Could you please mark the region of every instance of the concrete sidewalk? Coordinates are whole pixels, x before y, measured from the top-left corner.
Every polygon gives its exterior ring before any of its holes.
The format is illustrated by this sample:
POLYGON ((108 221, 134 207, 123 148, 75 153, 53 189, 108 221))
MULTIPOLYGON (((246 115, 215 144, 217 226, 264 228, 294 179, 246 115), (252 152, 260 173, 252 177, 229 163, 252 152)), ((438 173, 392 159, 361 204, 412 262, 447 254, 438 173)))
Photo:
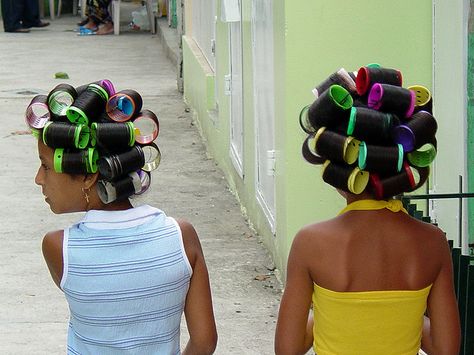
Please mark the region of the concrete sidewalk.
MULTIPOLYGON (((275 323, 281 288, 274 274, 273 264, 259 240, 248 226, 234 197, 228 189, 222 173, 208 155, 177 88, 175 67, 165 55, 160 38, 147 32, 133 32, 127 29, 127 12, 122 9, 123 30, 120 36, 79 36, 71 31, 80 18, 64 15, 45 29, 34 29, 28 34, 13 34, 0 32, 0 145, 2 168, 0 175, 1 195, 3 199, 0 258, 1 281, 0 302, 0 354, 65 354, 68 311, 63 295, 53 284, 41 255, 41 238, 47 231, 64 227, 80 218, 81 214, 55 216, 51 213, 34 181, 34 176, 39 165, 35 140, 27 133, 24 121, 24 111, 31 98, 38 93, 46 93, 62 81, 75 86, 104 78, 110 79, 118 90, 132 88, 143 94, 144 108, 153 110, 160 119, 160 135, 156 141, 162 152, 162 164, 153 174, 152 189, 134 203, 148 203, 162 209, 172 216, 186 218, 194 225, 200 236, 210 273, 219 338, 216 354, 272 354, 275 323), (70 79, 60 80, 54 78, 55 72, 67 72, 70 79)), ((183 342, 188 338, 183 325, 183 342)))

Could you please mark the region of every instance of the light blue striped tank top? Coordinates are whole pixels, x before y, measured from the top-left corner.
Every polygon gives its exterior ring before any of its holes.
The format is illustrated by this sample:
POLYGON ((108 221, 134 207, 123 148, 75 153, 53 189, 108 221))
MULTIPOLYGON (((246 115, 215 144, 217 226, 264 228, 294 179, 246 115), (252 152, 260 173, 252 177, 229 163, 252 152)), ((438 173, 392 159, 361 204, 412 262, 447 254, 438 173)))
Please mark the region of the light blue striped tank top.
POLYGON ((179 226, 173 218, 168 217, 158 209, 146 205, 123 211, 88 211, 81 221, 64 231, 64 247, 63 251, 64 267, 61 287, 64 292, 70 308, 70 320, 68 334, 68 354, 93 355, 140 354, 180 354, 180 324, 192 272, 192 269, 186 256, 179 226))

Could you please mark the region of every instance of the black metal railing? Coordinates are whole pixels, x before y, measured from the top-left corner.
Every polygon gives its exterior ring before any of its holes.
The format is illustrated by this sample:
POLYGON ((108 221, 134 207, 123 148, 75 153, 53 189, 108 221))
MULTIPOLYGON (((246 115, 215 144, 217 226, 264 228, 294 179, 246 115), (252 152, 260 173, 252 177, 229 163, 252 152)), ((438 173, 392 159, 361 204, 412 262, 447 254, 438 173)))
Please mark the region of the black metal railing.
MULTIPOLYGON (((454 284, 460 317, 462 335, 462 339, 460 355, 470 355, 474 354, 474 257, 473 252, 474 248, 474 244, 469 244, 470 255, 463 255, 461 247, 454 247, 453 239, 449 241, 451 251, 454 276, 454 284)), ((428 194, 414 195, 408 195, 401 197, 403 203, 409 214, 415 218, 430 223, 434 223, 429 215, 425 215, 422 211, 418 210, 417 205, 411 202, 414 200, 426 200, 428 212, 429 200, 451 199, 456 199, 459 201, 458 210, 459 217, 458 232, 458 245, 462 246, 463 222, 462 218, 463 214, 463 200, 467 198, 474 198, 474 193, 465 193, 460 189, 459 193, 428 194)), ((462 186, 462 178, 460 178, 460 186, 462 186)))
MULTIPOLYGON (((432 221, 430 216, 425 216, 422 211, 417 210, 417 205, 410 202, 416 200, 425 200, 428 204, 430 200, 451 199, 458 199, 458 245, 462 245, 463 223, 463 200, 467 198, 474 198, 474 193, 461 193, 426 194, 414 195, 406 195, 401 197, 402 202, 410 215, 418 219, 431 223, 432 221)), ((474 255, 472 249, 474 246, 472 243, 468 245, 471 249, 470 255, 474 255)))
POLYGON ((469 255, 462 255, 461 248, 452 247, 452 242, 450 242, 453 265, 454 283, 460 318, 462 339, 460 355, 470 355, 474 354, 474 268, 473 257, 469 255))

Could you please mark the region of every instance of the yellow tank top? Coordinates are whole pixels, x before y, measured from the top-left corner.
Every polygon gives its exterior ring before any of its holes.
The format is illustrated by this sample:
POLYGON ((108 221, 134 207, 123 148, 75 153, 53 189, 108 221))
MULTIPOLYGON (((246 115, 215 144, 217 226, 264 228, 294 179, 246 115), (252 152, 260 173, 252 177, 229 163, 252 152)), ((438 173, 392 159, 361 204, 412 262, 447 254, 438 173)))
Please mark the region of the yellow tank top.
MULTIPOLYGON (((313 296, 314 324, 313 332, 314 338, 314 351, 319 355, 416 355, 420 347, 424 313, 431 286, 418 290, 373 291, 355 292, 338 292, 326 289, 314 284, 313 296)), ((396 200, 385 201, 367 200, 359 200, 347 206, 340 214, 352 210, 373 210, 386 208, 394 212, 402 211, 406 213, 400 201, 396 200)))
POLYGON ((337 292, 326 289, 314 284, 313 300, 314 320, 314 351, 319 355, 416 355, 420 347, 424 313, 426 309, 426 301, 432 285, 420 290, 410 291, 377 291, 355 292, 337 292))

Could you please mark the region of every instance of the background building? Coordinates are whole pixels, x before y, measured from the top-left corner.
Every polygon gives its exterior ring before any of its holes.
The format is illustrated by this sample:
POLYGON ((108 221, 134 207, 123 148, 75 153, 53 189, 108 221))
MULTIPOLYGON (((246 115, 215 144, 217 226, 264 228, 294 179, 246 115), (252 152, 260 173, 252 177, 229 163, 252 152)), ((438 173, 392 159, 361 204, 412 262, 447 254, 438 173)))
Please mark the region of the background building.
MULTIPOLYGON (((438 122, 438 153, 429 188, 418 193, 455 193, 461 191, 474 191, 473 157, 474 139, 472 121, 472 75, 468 76, 468 63, 472 73, 473 51, 470 24, 470 1, 466 0, 412 0, 389 1, 364 0, 344 3, 318 0, 275 1, 271 0, 214 0, 202 1, 184 0, 184 33, 182 42, 184 90, 185 100, 192 110, 212 155, 223 170, 249 221, 262 236, 279 269, 284 271, 288 252, 294 235, 303 225, 333 217, 345 204, 337 192, 320 180, 320 168, 306 163, 301 156, 301 148, 305 135, 299 127, 298 117, 301 109, 315 99, 310 89, 341 67, 353 71, 366 64, 375 62, 402 71, 405 87, 419 83, 429 88, 434 98, 434 114, 438 122)), ((458 200, 436 200, 422 206, 458 245, 460 221, 463 250, 468 253, 468 210, 466 201, 461 214, 458 200)))

